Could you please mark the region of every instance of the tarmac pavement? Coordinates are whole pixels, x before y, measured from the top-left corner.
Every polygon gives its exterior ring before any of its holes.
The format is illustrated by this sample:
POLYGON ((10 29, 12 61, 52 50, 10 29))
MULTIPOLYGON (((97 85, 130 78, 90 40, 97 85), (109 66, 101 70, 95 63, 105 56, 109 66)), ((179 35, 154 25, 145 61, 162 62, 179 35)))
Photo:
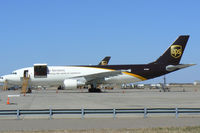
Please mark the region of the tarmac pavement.
MULTIPOLYGON (((87 90, 62 90, 57 93, 55 89, 43 90, 33 90, 33 93, 24 95, 21 95, 19 90, 15 91, 0 91, 0 110, 17 109, 50 109, 48 108, 57 109, 78 109, 82 108, 93 109, 99 109, 126 108, 148 108, 152 107, 157 108, 177 108, 200 108, 200 88, 193 90, 185 89, 182 91, 161 92, 158 90, 134 90, 130 89, 122 90, 124 89, 108 90, 104 91, 101 93, 88 93, 87 90), (6 105, 7 101, 8 95, 17 95, 20 94, 20 97, 10 97, 10 105, 6 105)), ((86 115, 84 120, 82 120, 80 115, 63 115, 53 116, 53 120, 49 120, 49 116, 20 116, 21 120, 16 120, 16 116, 0 116, 0 131, 17 130, 50 130, 73 129, 112 128, 116 129, 123 128, 137 128, 160 127, 169 127, 192 126, 200 126, 200 115, 184 115, 177 119, 176 120, 175 115, 148 115, 148 118, 144 119, 142 115, 137 115, 133 114, 131 115, 117 115, 117 118, 113 120, 112 115, 105 115, 101 116, 97 115, 93 116, 86 115)))

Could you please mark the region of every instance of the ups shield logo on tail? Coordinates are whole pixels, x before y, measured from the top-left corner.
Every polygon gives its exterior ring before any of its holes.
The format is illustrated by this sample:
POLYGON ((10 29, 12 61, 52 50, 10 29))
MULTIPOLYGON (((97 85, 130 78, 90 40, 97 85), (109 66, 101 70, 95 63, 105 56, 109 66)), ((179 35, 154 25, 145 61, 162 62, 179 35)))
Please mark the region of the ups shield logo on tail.
POLYGON ((182 53, 182 46, 180 45, 174 45, 172 46, 171 47, 171 55, 173 58, 177 58, 181 57, 182 53))
POLYGON ((103 61, 102 60, 101 65, 107 65, 109 63, 107 61, 103 61))

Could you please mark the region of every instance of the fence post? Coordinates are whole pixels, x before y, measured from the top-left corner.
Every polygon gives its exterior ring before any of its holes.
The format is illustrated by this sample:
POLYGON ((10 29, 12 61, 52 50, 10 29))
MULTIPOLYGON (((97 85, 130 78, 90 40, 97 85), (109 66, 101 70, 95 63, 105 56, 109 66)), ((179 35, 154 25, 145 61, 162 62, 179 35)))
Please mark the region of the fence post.
POLYGON ((17 109, 17 118, 19 121, 20 117, 20 111, 21 110, 17 109))
POLYGON ((85 115, 84 111, 84 108, 81 108, 81 119, 84 119, 84 113, 85 115))
POLYGON ((53 112, 52 114, 52 109, 50 107, 49 112, 49 117, 50 121, 52 118, 53 112))
POLYGON ((144 118, 147 118, 147 108, 145 106, 144 111, 144 118))
POLYGON ((175 111, 176 118, 178 118, 178 108, 176 108, 175 111))
POLYGON ((114 107, 113 112, 113 119, 116 119, 116 109, 114 107))

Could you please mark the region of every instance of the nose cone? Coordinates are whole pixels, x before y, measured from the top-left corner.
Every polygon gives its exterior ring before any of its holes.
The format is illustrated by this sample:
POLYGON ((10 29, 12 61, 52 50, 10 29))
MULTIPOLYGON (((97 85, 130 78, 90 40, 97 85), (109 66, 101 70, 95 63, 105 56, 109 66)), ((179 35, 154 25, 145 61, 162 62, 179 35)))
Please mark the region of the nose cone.
POLYGON ((6 79, 4 77, 0 77, 0 83, 4 83, 6 79))

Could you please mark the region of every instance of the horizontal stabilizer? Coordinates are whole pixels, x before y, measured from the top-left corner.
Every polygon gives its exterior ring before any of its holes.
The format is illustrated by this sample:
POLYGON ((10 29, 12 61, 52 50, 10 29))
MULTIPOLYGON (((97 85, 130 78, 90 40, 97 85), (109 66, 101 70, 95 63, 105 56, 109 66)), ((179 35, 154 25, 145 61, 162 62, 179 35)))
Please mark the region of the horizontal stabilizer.
POLYGON ((166 70, 168 71, 172 71, 185 68, 196 65, 197 64, 180 64, 178 65, 170 65, 166 66, 166 70))

